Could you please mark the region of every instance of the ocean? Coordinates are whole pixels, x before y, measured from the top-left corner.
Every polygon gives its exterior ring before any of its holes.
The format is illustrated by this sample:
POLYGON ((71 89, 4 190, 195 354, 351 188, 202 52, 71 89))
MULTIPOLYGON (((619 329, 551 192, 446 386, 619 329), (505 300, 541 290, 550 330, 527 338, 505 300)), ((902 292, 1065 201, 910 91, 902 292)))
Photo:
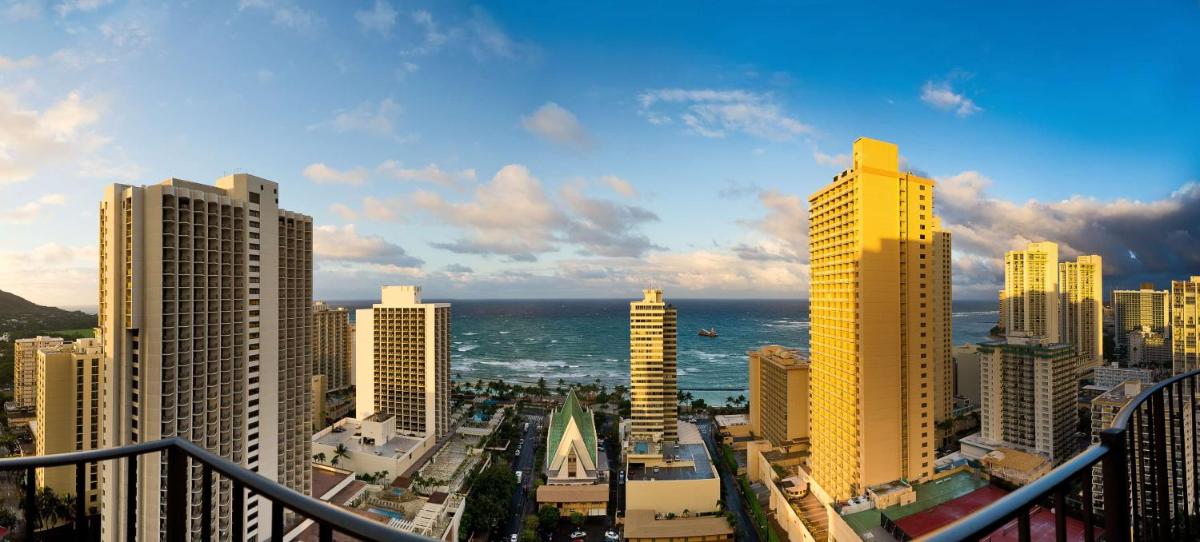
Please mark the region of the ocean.
MULTIPOLYGON (((629 300, 439 300, 452 303, 452 331, 451 366, 454 379, 501 379, 529 384, 544 377, 552 387, 560 380, 573 384, 598 380, 607 385, 628 385, 628 320, 629 300)), ((680 388, 711 403, 723 403, 726 397, 745 393, 748 381, 746 352, 771 343, 807 350, 809 342, 808 301, 799 300, 716 300, 680 299, 671 301, 678 309, 678 367, 680 388), (719 338, 698 337, 699 328, 717 328, 719 338)), ((983 341, 998 317, 995 301, 955 301, 953 308, 953 344, 983 341)), ((372 301, 330 301, 331 305, 359 308, 369 307, 372 301)))

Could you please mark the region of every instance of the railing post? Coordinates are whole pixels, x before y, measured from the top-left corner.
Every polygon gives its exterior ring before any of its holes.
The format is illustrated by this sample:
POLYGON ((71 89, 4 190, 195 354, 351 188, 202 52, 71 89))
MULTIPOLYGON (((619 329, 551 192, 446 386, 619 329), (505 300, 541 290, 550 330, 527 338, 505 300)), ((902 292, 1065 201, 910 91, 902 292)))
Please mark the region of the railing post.
POLYGON ((26 536, 25 540, 34 540, 38 519, 38 513, 36 503, 36 468, 27 468, 26 475, 24 493, 24 513, 26 536))
POLYGON ((1109 449, 1102 461, 1102 469, 1105 534, 1107 540, 1111 542, 1130 542, 1130 519, 1129 468, 1129 458, 1125 440, 1125 430, 1115 429, 1106 429, 1100 433, 1100 441, 1109 449))
POLYGON ((76 490, 74 511, 75 519, 75 534, 79 540, 87 540, 88 534, 88 528, 86 510, 86 505, 87 463, 81 462, 76 464, 76 490))
POLYGON ((187 506, 189 481, 188 470, 188 458, 183 449, 175 446, 166 449, 167 461, 167 500, 166 539, 170 542, 184 542, 187 538, 189 511, 187 506))
POLYGON ((137 519, 138 515, 137 506, 138 501, 137 496, 138 460, 138 455, 131 455, 126 458, 127 464, 126 471, 127 481, 125 490, 126 494, 126 538, 127 542, 137 542, 137 519))

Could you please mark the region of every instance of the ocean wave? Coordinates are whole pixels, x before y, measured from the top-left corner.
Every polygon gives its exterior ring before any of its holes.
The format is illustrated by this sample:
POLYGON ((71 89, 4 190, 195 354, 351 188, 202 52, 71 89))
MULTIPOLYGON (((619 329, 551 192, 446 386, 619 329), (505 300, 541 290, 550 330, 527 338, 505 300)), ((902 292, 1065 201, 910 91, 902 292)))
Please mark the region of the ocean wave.
POLYGON ((728 353, 718 352, 711 352, 699 350, 688 350, 682 353, 687 355, 694 356, 706 361, 715 361, 727 359, 732 356, 728 353))
POLYGON ((775 328, 796 329, 806 329, 810 327, 810 321, 805 320, 779 319, 781 320, 777 320, 763 323, 765 327, 775 328))
POLYGON ((473 344, 469 344, 458 347, 457 350, 459 352, 468 352, 475 349, 479 347, 479 345, 473 344))
POLYGON ((977 315, 998 315, 1000 311, 996 310, 989 311, 980 311, 958 312, 953 312, 952 317, 974 316, 977 315))
POLYGON ((503 335, 511 333, 511 331, 501 331, 498 333, 503 335))
POLYGON ((478 333, 476 332, 465 332, 461 334, 465 336, 471 336, 478 335, 478 333))

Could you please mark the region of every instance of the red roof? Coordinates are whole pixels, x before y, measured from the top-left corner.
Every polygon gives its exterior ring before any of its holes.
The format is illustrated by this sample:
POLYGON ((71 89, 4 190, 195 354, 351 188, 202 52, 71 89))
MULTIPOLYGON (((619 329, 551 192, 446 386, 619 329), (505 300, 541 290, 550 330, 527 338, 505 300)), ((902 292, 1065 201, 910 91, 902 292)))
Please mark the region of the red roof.
MULTIPOLYGON (((930 533, 992 503, 1006 495, 1005 491, 989 485, 935 507, 900 519, 894 523, 910 537, 916 538, 930 533)), ((1038 541, 1055 541, 1055 514, 1053 510, 1035 506, 1030 513, 1031 540, 1038 541)), ((1017 520, 1014 519, 981 540, 983 542, 1018 542, 1017 520)), ((1066 523, 1068 541, 1083 541, 1084 526, 1082 521, 1068 516, 1066 523)), ((1095 526, 1094 531, 1098 540, 1102 530, 1095 526)))

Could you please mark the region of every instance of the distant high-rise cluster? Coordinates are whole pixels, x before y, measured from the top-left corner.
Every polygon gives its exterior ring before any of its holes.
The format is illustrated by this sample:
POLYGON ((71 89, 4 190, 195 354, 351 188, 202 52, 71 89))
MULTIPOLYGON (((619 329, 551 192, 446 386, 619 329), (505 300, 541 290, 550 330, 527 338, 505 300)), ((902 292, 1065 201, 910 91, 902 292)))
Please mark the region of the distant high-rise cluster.
POLYGON ((1200 369, 1200 276, 1191 276, 1189 280, 1180 280, 1172 281, 1171 290, 1171 335, 1173 370, 1176 375, 1200 369))
POLYGON ((1144 328, 1151 333, 1157 333, 1161 336, 1170 329, 1170 290, 1155 290, 1152 283, 1143 283, 1138 290, 1114 290, 1111 295, 1114 326, 1114 345, 1117 355, 1130 356, 1128 345, 1130 333, 1139 332, 1144 328))
POLYGON ((950 363, 949 330, 948 233, 942 231, 934 210, 934 181, 901 171, 897 145, 863 137, 854 142, 851 168, 809 197, 811 364, 811 463, 815 480, 831 496, 839 500, 864 493, 867 488, 900 480, 924 480, 934 473, 935 418, 946 410, 946 392, 951 388, 945 364, 950 363))

